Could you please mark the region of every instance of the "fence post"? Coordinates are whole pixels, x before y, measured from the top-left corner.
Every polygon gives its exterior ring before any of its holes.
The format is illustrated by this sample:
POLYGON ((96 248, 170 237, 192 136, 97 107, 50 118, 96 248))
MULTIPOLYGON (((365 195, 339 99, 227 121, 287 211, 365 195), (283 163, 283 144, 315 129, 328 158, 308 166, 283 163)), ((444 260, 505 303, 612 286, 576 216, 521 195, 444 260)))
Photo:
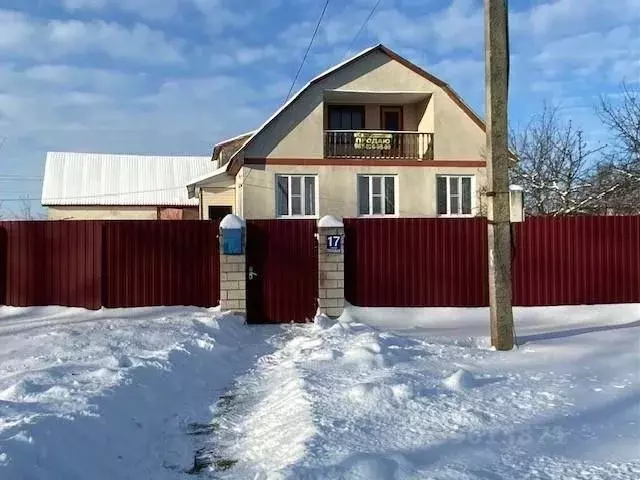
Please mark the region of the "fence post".
POLYGON ((318 221, 318 240, 319 244, 318 255, 318 264, 319 284, 318 300, 319 312, 336 319, 343 313, 345 300, 344 295, 344 226, 342 221, 330 216, 326 216, 318 221))
POLYGON ((220 306, 223 311, 230 311, 246 315, 246 257, 245 253, 246 237, 246 224, 243 218, 229 214, 220 222, 220 306))

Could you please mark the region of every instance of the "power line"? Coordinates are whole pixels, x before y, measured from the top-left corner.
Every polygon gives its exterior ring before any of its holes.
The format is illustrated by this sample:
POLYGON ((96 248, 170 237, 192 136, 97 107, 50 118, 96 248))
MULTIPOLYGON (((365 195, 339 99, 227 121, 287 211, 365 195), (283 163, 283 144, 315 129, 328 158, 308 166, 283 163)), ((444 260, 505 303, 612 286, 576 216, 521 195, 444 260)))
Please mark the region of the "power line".
MULTIPOLYGON (((87 199, 107 197, 114 197, 131 195, 145 193, 151 193, 168 191, 182 189, 186 189, 187 185, 182 185, 178 186, 168 187, 163 188, 131 191, 122 192, 104 193, 85 195, 61 197, 50 197, 46 198, 47 202, 83 199, 87 199)), ((0 201, 19 201, 25 198, 0 198, 0 201)))
POLYGON ((322 11, 315 28, 312 36, 299 67, 297 72, 293 80, 288 93, 285 99, 285 103, 288 101, 300 74, 314 41, 316 37, 320 26, 326 11, 330 0, 326 0, 322 11))
POLYGON ((368 23, 374 14, 380 4, 382 0, 376 0, 371 10, 356 34, 351 41, 346 51, 345 55, 342 59, 346 59, 351 49, 368 23))

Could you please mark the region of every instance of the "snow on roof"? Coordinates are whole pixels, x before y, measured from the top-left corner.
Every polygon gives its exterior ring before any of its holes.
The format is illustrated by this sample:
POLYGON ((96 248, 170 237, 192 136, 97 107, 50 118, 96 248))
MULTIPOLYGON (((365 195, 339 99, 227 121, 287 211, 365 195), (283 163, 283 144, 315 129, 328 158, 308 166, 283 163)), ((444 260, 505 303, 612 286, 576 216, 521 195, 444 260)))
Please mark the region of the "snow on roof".
POLYGON ((189 181, 193 178, 211 171, 210 157, 201 156, 153 156, 63 152, 47 152, 42 195, 42 205, 144 205, 183 206, 198 206, 198 199, 189 199, 186 187, 189 181))
POLYGON ((222 140, 215 144, 214 147, 222 146, 223 145, 248 136, 252 135, 257 131, 255 130, 250 130, 252 131, 245 132, 236 136, 222 140))
POLYGON ((219 228, 222 229, 240 229, 244 227, 246 223, 244 219, 236 215, 232 214, 229 214, 224 217, 220 223, 219 228))
POLYGON ((343 222, 335 217, 330 215, 324 215, 318 222, 318 227, 325 228, 337 228, 344 227, 343 222))
POLYGON ((231 177, 227 177, 226 173, 227 171, 227 164, 219 167, 213 171, 209 171, 197 177, 189 179, 187 183, 186 188, 188 191, 188 198, 194 198, 196 195, 196 189, 203 185, 211 183, 216 177, 224 176, 227 178, 231 179, 231 177))

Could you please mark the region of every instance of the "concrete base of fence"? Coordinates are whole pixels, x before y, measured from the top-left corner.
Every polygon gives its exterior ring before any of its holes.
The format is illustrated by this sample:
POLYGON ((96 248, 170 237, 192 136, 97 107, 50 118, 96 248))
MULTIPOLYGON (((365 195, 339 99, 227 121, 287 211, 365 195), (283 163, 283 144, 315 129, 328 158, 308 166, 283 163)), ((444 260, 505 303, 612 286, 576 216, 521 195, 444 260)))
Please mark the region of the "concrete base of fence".
POLYGON ((340 220, 328 216, 322 218, 318 223, 318 239, 319 243, 318 254, 318 265, 319 281, 318 304, 320 312, 332 318, 337 318, 343 313, 345 301, 344 294, 344 226, 340 220))
POLYGON ((227 311, 244 314, 246 313, 246 255, 226 255, 222 253, 220 255, 220 306, 222 310, 227 311))

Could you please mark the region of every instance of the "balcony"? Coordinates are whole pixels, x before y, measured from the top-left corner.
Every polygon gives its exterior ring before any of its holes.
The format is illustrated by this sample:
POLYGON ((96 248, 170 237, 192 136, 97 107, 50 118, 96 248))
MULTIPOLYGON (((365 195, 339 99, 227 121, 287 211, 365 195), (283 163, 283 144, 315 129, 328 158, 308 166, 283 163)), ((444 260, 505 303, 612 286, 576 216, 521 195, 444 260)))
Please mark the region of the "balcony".
POLYGON ((325 152, 325 158, 386 159, 419 160, 433 160, 433 133, 402 131, 370 130, 325 130, 324 148, 325 152))

